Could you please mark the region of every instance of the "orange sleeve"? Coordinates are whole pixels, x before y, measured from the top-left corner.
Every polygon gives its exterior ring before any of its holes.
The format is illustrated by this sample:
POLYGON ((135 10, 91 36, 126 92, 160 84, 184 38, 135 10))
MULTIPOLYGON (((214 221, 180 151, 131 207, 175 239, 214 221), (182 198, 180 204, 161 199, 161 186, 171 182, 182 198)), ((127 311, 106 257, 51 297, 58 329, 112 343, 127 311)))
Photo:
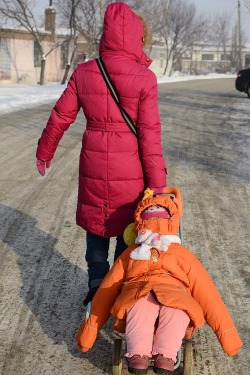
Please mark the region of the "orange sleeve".
POLYGON ((231 356, 237 354, 243 344, 227 308, 222 299, 215 285, 207 272, 196 257, 192 264, 188 275, 190 282, 190 287, 192 295, 202 308, 205 320, 209 326, 213 329, 225 353, 231 356))
POLYGON ((129 256, 131 250, 127 249, 130 251, 125 250, 123 254, 118 258, 102 282, 95 295, 91 303, 91 309, 89 318, 84 318, 80 326, 79 330, 77 334, 76 339, 79 349, 85 352, 89 350, 93 345, 97 337, 98 333, 106 322, 110 316, 110 310, 119 294, 121 289, 126 272, 127 265, 129 256))

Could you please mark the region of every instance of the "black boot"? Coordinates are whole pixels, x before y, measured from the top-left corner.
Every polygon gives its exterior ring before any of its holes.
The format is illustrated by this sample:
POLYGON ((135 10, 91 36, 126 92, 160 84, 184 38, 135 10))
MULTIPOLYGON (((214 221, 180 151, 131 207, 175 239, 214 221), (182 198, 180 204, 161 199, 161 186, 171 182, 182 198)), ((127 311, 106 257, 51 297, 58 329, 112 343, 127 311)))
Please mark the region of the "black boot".
POLYGON ((91 302, 98 288, 99 287, 93 287, 95 288, 90 288, 87 294, 87 295, 84 300, 83 303, 85 307, 87 306, 89 302, 91 302))

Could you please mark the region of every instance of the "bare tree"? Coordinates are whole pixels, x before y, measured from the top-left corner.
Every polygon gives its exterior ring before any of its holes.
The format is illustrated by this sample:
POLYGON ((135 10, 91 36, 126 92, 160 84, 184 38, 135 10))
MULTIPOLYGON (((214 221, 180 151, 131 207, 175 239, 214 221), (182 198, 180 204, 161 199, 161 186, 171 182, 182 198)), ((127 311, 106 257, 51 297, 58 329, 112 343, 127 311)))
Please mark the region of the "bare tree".
POLYGON ((198 74, 197 66, 197 62, 194 58, 195 50, 198 45, 206 44, 208 41, 208 31, 209 27, 207 18, 200 15, 197 15, 190 31, 191 31, 191 33, 189 43, 184 44, 179 50, 179 55, 181 60, 183 56, 187 52, 190 57, 191 63, 190 61, 189 72, 191 74, 198 74))
MULTIPOLYGON (((153 1, 131 0, 124 1, 135 11, 143 15, 150 21, 150 25, 153 33, 164 39, 166 48, 166 55, 165 74, 167 70, 171 74, 173 66, 187 49, 192 49, 194 43, 202 39, 207 29, 207 20, 196 15, 196 9, 194 5, 189 3, 185 0, 157 0, 153 1)), ((77 3, 69 0, 58 0, 59 6, 57 11, 61 13, 62 22, 67 24, 72 17, 72 7, 69 5, 73 3, 77 6, 74 18, 74 27, 78 33, 84 35, 88 48, 88 58, 95 58, 98 53, 98 47, 102 31, 102 21, 104 10, 111 1, 105 0, 78 0, 77 3)))
POLYGON ((250 11, 250 0, 243 0, 243 2, 246 8, 250 11))
POLYGON ((102 26, 101 15, 102 17, 105 5, 103 1, 95 0, 86 0, 80 2, 79 9, 80 12, 77 16, 77 21, 78 31, 83 35, 87 42, 88 46, 88 59, 95 58, 98 53, 98 46, 102 31, 102 26))
MULTIPOLYGON (((104 13, 105 10, 108 5, 114 1, 110 0, 78 0, 76 4, 76 0, 75 1, 67 0, 57 0, 57 7, 59 15, 60 15, 62 24, 67 24, 72 17, 72 5, 73 1, 76 5, 75 9, 74 26, 79 34, 84 36, 88 50, 87 53, 89 59, 94 58, 98 55, 98 48, 100 39, 102 32, 104 13)), ((154 7, 154 2, 138 0, 125 0, 121 2, 127 3, 135 11, 144 15, 149 16, 153 14, 152 8, 154 7)))
POLYGON ((232 33, 231 44, 231 68, 237 69, 238 63, 238 32, 237 27, 236 25, 233 29, 232 33))
POLYGON ((63 24, 67 23, 70 31, 69 37, 65 40, 66 48, 66 64, 64 74, 62 79, 61 84, 64 84, 67 80, 70 69, 74 60, 76 48, 77 48, 77 44, 78 34, 76 20, 76 15, 78 11, 79 5, 81 0, 57 0, 57 6, 61 13, 63 24), (74 45, 73 49, 69 57, 70 51, 69 47, 72 40, 74 45))
MULTIPOLYGON (((103 0, 57 0, 57 6, 58 12, 60 16, 62 24, 69 24, 72 33, 75 41, 77 40, 76 36, 80 34, 85 38, 88 51, 87 52, 88 58, 95 58, 97 54, 98 50, 98 45, 100 38, 102 30, 103 16, 104 10, 111 1, 103 0)), ((72 57, 71 63, 73 60, 74 56, 70 56, 72 57)))
POLYGON ((41 62, 40 79, 39 84, 43 85, 45 81, 45 75, 46 57, 55 49, 61 45, 64 41, 57 43, 53 44, 52 48, 47 52, 43 49, 42 36, 37 25, 33 10, 35 3, 34 1, 24 0, 1 0, 0 5, 0 14, 7 20, 13 21, 15 25, 20 26, 27 30, 33 37, 37 44, 39 52, 41 58, 41 62))
POLYGON ((218 46, 223 46, 224 51, 226 52, 226 47, 228 44, 230 40, 230 25, 231 21, 230 19, 230 15, 226 12, 227 13, 219 14, 215 15, 211 24, 210 29, 210 40, 218 46))
POLYGON ((222 60, 226 60, 228 55, 230 55, 230 50, 231 34, 230 36, 231 24, 230 16, 227 12, 223 12, 225 13, 215 15, 213 18, 212 22, 210 24, 210 30, 209 34, 210 40, 217 48, 217 53, 221 50, 223 51, 224 59, 222 60))
POLYGON ((206 19, 196 15, 196 9, 195 5, 184 0, 159 0, 157 3, 157 7, 154 13, 155 23, 154 32, 164 39, 166 51, 166 60, 164 74, 168 73, 170 76, 174 66, 186 50, 192 50, 193 45, 199 41, 204 35, 207 28, 207 23, 206 19))
POLYGON ((37 25, 36 26, 36 21, 32 12, 31 4, 27 1, 23 0, 2 0, 2 3, 0 7, 0 13, 8 19, 15 21, 17 25, 23 27, 33 35, 34 39, 37 43, 41 57, 41 67, 40 80, 40 84, 44 84, 44 77, 45 65, 46 61, 45 54, 42 44, 37 25))

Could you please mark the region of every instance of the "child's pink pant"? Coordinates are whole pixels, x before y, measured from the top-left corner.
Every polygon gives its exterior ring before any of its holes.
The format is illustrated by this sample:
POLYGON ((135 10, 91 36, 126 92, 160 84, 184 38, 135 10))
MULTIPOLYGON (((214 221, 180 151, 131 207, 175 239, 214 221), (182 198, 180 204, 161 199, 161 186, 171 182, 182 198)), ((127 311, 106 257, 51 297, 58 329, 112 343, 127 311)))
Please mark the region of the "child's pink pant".
POLYGON ((184 311, 162 305, 158 302, 153 293, 149 293, 149 295, 139 300, 129 309, 127 309, 126 330, 126 339, 127 351, 126 356, 130 357, 135 354, 150 356, 161 353, 164 357, 171 358, 175 363, 177 353, 181 345, 187 327, 190 321, 189 316, 184 311), (154 336, 156 318, 159 317, 158 328, 154 336))

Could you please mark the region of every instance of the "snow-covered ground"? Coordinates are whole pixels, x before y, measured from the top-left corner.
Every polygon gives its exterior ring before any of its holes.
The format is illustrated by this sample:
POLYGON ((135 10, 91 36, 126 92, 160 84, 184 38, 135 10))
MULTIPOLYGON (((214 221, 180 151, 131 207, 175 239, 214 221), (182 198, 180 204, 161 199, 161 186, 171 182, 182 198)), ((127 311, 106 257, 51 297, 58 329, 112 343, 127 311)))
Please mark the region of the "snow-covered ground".
MULTIPOLYGON (((20 85, 22 84, 14 85, 0 85, 0 115, 12 112, 20 109, 34 106, 58 99, 66 86, 67 85, 56 84, 48 84, 43 86, 37 85, 20 85)), ((191 76, 187 76, 177 75, 170 77, 163 76, 158 78, 158 83, 177 82, 182 81, 202 79, 227 78, 231 78, 235 76, 232 74, 207 74, 209 75, 191 76)))

